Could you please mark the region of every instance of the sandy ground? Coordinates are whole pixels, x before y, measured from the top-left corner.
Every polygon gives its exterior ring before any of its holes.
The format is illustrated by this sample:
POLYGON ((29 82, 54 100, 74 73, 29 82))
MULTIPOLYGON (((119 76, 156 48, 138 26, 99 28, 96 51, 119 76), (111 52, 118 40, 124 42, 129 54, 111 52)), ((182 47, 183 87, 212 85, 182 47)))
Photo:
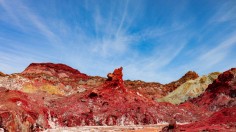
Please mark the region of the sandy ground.
POLYGON ((63 127, 52 129, 45 130, 44 132, 159 132, 163 129, 162 128, 169 124, 163 124, 161 125, 147 125, 125 126, 90 126, 72 127, 63 127))

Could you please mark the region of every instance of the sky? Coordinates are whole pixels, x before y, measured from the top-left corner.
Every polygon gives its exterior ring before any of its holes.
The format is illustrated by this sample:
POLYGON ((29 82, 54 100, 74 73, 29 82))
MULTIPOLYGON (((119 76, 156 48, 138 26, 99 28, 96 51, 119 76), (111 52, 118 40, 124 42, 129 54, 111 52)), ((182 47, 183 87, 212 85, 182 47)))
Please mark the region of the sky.
POLYGON ((123 67, 124 78, 132 80, 141 80, 152 82, 168 83, 177 79, 184 75, 186 72, 191 70, 203 75, 216 71, 222 72, 236 66, 236 0, 0 0, 0 71, 10 74, 11 73, 22 72, 31 62, 43 62, 64 63, 82 72, 93 76, 97 75, 105 77, 108 73, 121 66, 123 67))

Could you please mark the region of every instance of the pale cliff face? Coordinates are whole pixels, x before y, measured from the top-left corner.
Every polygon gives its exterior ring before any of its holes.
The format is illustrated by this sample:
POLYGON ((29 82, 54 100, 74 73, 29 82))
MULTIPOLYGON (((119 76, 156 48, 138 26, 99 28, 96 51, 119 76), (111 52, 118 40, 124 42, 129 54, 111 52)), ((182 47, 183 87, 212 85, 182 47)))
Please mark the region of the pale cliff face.
POLYGON ((189 98, 193 98, 197 97, 203 93, 205 91, 209 84, 212 84, 215 79, 217 79, 217 78, 220 73, 219 72, 215 72, 208 75, 205 75, 194 80, 190 80, 184 83, 178 87, 173 91, 164 97, 160 99, 156 100, 159 102, 168 102, 174 104, 179 104, 189 99, 189 98))

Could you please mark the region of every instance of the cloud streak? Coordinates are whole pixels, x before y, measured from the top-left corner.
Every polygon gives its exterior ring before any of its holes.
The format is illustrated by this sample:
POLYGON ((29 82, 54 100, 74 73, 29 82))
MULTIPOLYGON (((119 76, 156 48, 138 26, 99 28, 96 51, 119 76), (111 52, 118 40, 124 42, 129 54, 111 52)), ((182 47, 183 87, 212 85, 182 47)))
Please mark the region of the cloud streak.
POLYGON ((9 21, 14 25, 16 24, 16 25, 25 32, 29 33, 31 29, 28 28, 30 28, 28 24, 31 24, 33 27, 33 29, 37 29, 41 35, 45 36, 50 42, 54 47, 60 47, 60 41, 57 35, 52 31, 51 30, 38 16, 34 14, 32 10, 31 10, 21 2, 19 1, 9 1, 1 0, 0 3, 0 4, 13 21, 9 21))
POLYGON ((191 1, 182 3, 180 7, 175 2, 123 0, 125 1, 77 1, 65 2, 51 1, 52 3, 33 2, 13 1, 0 0, 0 17, 0 52, 0 70, 8 73, 13 72, 19 72, 31 62, 52 62, 65 63, 80 70, 90 75, 97 75, 104 76, 115 68, 120 66, 124 66, 124 71, 125 79, 138 79, 148 81, 158 81, 164 83, 172 81, 183 75, 188 70, 195 70, 202 74, 206 74, 212 71, 209 69, 219 70, 229 66, 219 64, 224 62, 231 66, 230 61, 235 60, 229 55, 236 55, 232 51, 236 46, 235 31, 231 30, 236 28, 235 19, 236 10, 231 1, 222 4, 209 2, 200 8, 201 3, 191 1), (20 65, 16 69, 15 65, 20 65))
POLYGON ((207 65, 205 65, 206 67, 204 68, 209 68, 218 63, 224 60, 231 50, 232 47, 235 46, 236 46, 236 33, 233 33, 235 34, 228 38, 227 38, 222 42, 212 49, 208 51, 204 54, 199 57, 199 61, 207 65))

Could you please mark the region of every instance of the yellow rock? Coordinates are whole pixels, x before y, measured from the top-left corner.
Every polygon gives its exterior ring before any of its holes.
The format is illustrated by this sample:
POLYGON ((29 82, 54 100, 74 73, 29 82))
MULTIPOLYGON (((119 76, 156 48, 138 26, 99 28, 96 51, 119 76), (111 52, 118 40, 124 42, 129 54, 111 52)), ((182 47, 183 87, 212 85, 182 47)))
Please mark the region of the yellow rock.
POLYGON ((60 91, 60 89, 55 86, 47 84, 40 87, 41 90, 46 92, 50 94, 64 95, 64 92, 60 91))
POLYGON ((50 84, 45 84, 41 86, 37 87, 31 84, 26 84, 28 85, 24 85, 22 89, 20 90, 27 93, 35 93, 39 91, 47 92, 49 94, 64 95, 64 92, 63 91, 59 91, 61 90, 55 86, 54 86, 50 84))
POLYGON ((31 84, 27 84, 26 86, 25 84, 21 90, 22 92, 29 93, 35 93, 37 90, 37 88, 31 84))

